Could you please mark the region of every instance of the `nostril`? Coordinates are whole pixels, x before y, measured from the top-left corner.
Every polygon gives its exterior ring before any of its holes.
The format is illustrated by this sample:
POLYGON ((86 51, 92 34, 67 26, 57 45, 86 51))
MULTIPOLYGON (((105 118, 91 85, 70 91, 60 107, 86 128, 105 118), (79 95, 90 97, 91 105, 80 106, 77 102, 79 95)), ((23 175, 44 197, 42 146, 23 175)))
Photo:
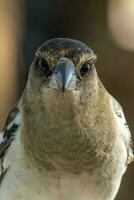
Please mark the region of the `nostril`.
POLYGON ((81 79, 80 75, 76 72, 75 73, 76 77, 80 82, 81 79))
POLYGON ((51 76, 53 72, 50 70, 49 70, 47 74, 47 79, 51 77, 49 76, 51 76))
POLYGON ((82 80, 80 76, 77 76, 77 78, 80 82, 82 80))

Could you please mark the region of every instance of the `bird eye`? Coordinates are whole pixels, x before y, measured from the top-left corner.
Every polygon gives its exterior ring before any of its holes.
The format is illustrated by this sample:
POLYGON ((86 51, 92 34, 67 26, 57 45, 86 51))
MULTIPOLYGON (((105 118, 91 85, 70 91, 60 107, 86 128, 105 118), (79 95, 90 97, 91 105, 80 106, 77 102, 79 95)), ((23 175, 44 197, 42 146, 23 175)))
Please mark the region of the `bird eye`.
POLYGON ((85 76, 91 69, 92 68, 92 64, 88 62, 86 63, 84 63, 80 69, 80 72, 81 76, 85 76))
POLYGON ((49 66, 46 60, 42 58, 42 59, 39 60, 39 66, 42 71, 46 73, 49 71, 49 66))

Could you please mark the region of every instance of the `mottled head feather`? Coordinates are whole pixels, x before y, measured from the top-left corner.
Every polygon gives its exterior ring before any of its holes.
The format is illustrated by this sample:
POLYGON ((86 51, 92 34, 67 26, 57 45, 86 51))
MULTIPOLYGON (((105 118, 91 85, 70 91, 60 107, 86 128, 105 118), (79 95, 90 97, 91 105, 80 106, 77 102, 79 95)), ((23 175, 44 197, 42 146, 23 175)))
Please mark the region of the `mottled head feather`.
POLYGON ((93 51, 92 49, 82 42, 77 40, 65 38, 55 38, 49 40, 39 47, 36 53, 37 56, 40 56, 45 58, 51 65, 55 65, 56 62, 62 57, 66 57, 72 60, 75 65, 77 66, 77 64, 81 62, 83 60, 90 59, 90 58, 94 61, 96 60, 96 56, 93 51))

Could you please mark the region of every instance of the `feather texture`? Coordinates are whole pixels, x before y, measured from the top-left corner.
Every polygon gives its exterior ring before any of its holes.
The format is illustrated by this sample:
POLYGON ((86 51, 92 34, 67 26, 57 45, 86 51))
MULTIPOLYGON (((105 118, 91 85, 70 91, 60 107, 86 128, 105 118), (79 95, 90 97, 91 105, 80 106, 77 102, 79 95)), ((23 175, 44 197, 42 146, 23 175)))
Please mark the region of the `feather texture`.
POLYGON ((4 127, 2 132, 0 134, 0 182, 2 181, 3 177, 4 177, 7 170, 5 167, 4 169, 4 165, 3 165, 5 157, 6 157, 6 154, 12 144, 13 140, 14 140, 16 135, 15 135, 20 125, 19 109, 18 106, 15 106, 10 112, 8 116, 4 127))

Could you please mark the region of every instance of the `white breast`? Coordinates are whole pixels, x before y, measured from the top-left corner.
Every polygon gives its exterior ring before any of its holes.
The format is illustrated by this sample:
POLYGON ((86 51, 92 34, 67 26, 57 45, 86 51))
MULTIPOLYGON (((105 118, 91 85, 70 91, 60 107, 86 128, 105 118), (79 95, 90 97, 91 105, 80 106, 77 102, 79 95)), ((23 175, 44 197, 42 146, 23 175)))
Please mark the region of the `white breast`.
POLYGON ((125 165, 127 154, 126 150, 122 141, 120 137, 117 140, 117 147, 113 156, 112 163, 107 166, 101 166, 97 169, 96 173, 92 174, 84 172, 80 174, 63 173, 59 173, 53 174, 55 173, 49 172, 49 173, 44 171, 39 173, 39 172, 32 164, 26 167, 24 158, 19 147, 22 145, 14 143, 10 149, 6 157, 5 161, 5 165, 9 167, 6 175, 0 187, 0 200, 113 200, 118 190, 122 176, 125 170, 125 165), (111 175, 111 171, 115 171, 116 173, 111 175), (17 154, 15 153, 17 148, 17 154))
POLYGON ((34 173, 32 173, 26 174, 26 172, 22 170, 23 171, 18 171, 18 169, 14 166, 9 170, 3 183, 0 190, 0 200, 77 200, 102 200, 106 199, 105 196, 105 192, 106 192, 103 184, 97 185, 96 186, 96 182, 95 178, 91 177, 90 178, 88 174, 76 175, 71 175, 67 174, 63 177, 53 176, 49 174, 40 175, 40 176, 34 173))
POLYGON ((5 178, 0 188, 0 200, 112 200, 118 190, 122 174, 120 172, 120 177, 119 175, 112 185, 111 180, 107 179, 107 176, 103 174, 104 172, 99 173, 95 175, 89 175, 89 173, 82 173, 81 175, 65 173, 61 174, 54 174, 49 172, 37 173, 37 170, 29 167, 29 169, 25 169, 19 166, 19 165, 12 165, 7 173, 5 178))

